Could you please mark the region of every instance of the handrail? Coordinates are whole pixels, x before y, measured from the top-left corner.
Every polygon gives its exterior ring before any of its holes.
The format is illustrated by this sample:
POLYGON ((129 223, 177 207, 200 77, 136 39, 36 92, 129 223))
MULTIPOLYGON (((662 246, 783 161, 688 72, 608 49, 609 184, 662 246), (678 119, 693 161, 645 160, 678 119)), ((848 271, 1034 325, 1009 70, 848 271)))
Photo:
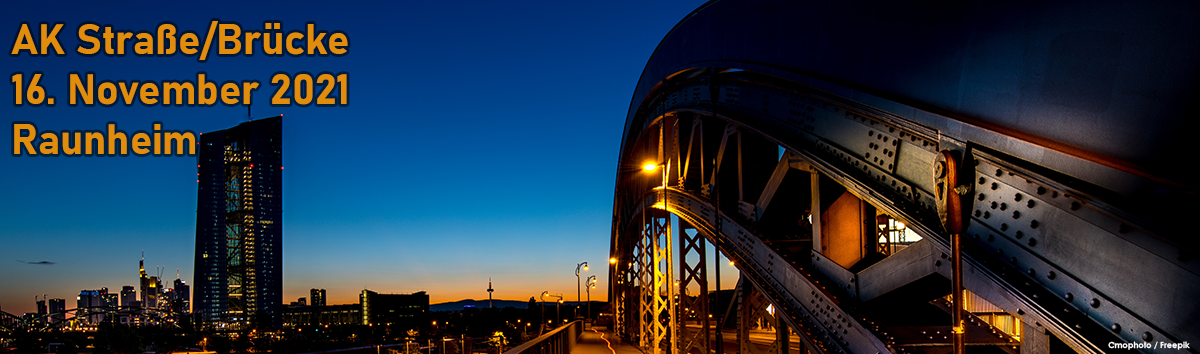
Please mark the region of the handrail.
POLYGON ((571 352, 583 330, 583 322, 580 320, 575 320, 556 329, 507 351, 503 354, 517 354, 528 353, 551 354, 566 354, 571 352))

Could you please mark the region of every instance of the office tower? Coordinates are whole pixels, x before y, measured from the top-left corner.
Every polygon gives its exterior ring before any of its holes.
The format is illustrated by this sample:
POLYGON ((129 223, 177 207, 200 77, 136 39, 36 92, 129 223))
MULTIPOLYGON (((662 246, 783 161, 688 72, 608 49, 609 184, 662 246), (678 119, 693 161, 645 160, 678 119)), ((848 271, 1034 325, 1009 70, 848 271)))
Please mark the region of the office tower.
POLYGON ((50 314, 50 323, 56 323, 61 322, 65 320, 65 312, 66 308, 65 304, 65 300, 60 298, 56 298, 54 299, 49 299, 48 310, 50 314))
POLYGON ((126 307, 133 306, 134 302, 138 301, 137 298, 136 291, 133 286, 126 285, 122 287, 120 294, 120 305, 126 307))
POLYGON ((148 286, 145 291, 149 294, 142 297, 147 301, 143 303, 145 307, 154 308, 161 308, 160 304, 163 299, 162 296, 162 290, 161 283, 157 276, 150 276, 147 282, 148 286))
POLYGON ((39 319, 38 322, 41 323, 45 321, 43 318, 47 313, 47 307, 46 303, 45 294, 43 294, 41 300, 37 300, 37 298, 35 295, 36 304, 38 312, 37 311, 39 319))
POLYGON ((177 271, 177 278, 174 282, 174 286, 173 288, 175 297, 172 301, 181 303, 176 311, 181 312, 190 312, 190 286, 180 279, 177 271))
POLYGON ((326 306, 326 289, 314 289, 316 288, 310 290, 311 306, 326 306))
POLYGON ((360 301, 362 320, 361 325, 382 325, 387 326, 396 325, 417 329, 428 323, 426 319, 429 313, 429 295, 423 291, 410 294, 382 294, 364 289, 360 295, 360 301))
POLYGON ((147 276, 144 265, 144 251, 141 259, 139 262, 139 277, 141 306, 145 307, 152 308, 157 304, 157 290, 153 285, 152 277, 147 276))
POLYGON ((282 283, 282 116, 249 121, 228 129, 201 134, 198 155, 198 184, 193 311, 199 313, 204 322, 228 321, 234 323, 252 323, 256 326, 277 326, 281 323, 282 283))
POLYGON ((99 290, 81 290, 77 300, 77 306, 76 317, 84 318, 84 323, 89 324, 98 324, 104 319, 103 310, 93 308, 103 306, 99 290))
POLYGON ((116 293, 109 293, 107 287, 104 287, 99 290, 99 294, 101 299, 101 305, 106 307, 113 306, 118 306, 118 297, 116 293))

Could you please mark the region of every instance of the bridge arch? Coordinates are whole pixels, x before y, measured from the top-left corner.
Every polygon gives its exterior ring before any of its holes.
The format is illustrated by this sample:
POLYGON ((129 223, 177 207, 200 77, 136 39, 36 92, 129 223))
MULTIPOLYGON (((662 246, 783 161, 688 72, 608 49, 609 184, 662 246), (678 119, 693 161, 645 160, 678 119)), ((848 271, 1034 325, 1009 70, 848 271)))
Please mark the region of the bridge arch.
MULTIPOLYGON (((1195 183, 1171 171, 1181 155, 1170 147, 1186 145, 1175 131, 1195 126, 1185 121, 1198 91, 1193 79, 1153 74, 1181 68, 1198 71, 1197 25, 1172 22, 1180 27, 1138 27, 1129 12, 1170 21, 1179 13, 1200 14, 1196 6, 1181 3, 1154 9, 1079 2, 1050 7, 1018 2, 983 2, 932 7, 832 3, 724 0, 706 3, 675 26, 655 51, 636 87, 624 129, 615 188, 610 289, 619 332, 648 351, 712 352, 710 333, 685 329, 689 311, 708 308, 703 297, 678 296, 673 280, 707 289, 703 244, 708 242, 735 261, 745 280, 739 293, 746 304, 760 296, 774 309, 778 328, 793 330, 809 351, 843 353, 917 352, 946 344, 918 332, 951 329, 903 319, 937 309, 951 292, 954 229, 961 228, 963 299, 1024 329, 971 341, 1011 352, 1044 352, 1055 342, 1079 352, 1106 352, 1108 342, 1197 341, 1200 328, 1188 319, 1200 313, 1199 305, 1178 299, 1200 296, 1200 266, 1191 256, 1197 248, 1179 221, 1196 209, 1177 201, 1195 197, 1195 183), (1124 40, 1160 38, 1137 54, 1127 53, 1124 40), (1136 86, 1172 90, 1170 95, 1127 97, 1136 86), (1174 54, 1191 60, 1170 70, 1158 66, 1174 54), (1143 122, 1142 134, 1124 134, 1130 121, 1143 122), (1099 55, 1120 56, 1118 64, 1094 63, 1099 55), (663 167, 650 174, 640 169, 646 162, 663 167), (917 242, 895 242, 895 235, 911 235, 917 242), (909 231, 895 234, 897 220, 909 231), (1075 22, 1054 20, 1072 13, 1075 22), (1100 143, 1095 136, 1120 137, 1100 143)), ((968 314, 968 332, 997 331, 998 324, 968 314)), ((746 308, 741 316, 764 316, 746 308)))

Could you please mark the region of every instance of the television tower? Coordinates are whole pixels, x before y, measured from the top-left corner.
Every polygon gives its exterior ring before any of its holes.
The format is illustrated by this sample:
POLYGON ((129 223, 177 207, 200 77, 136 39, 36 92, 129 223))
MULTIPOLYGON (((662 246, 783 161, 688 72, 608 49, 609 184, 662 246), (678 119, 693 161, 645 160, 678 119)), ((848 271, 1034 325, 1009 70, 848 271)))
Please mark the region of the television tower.
POLYGON ((492 304, 492 294, 494 290, 492 287, 492 282, 489 276, 489 286, 487 290, 489 294, 489 308, 494 308, 492 304))

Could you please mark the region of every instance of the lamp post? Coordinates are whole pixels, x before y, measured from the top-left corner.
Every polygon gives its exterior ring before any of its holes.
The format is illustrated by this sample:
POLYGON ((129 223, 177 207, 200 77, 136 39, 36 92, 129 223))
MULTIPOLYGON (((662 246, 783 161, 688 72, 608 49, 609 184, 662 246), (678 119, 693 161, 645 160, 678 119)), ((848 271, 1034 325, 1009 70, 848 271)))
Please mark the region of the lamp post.
POLYGON ((577 263, 577 267, 575 271, 575 275, 577 276, 577 302, 575 308, 575 317, 579 317, 578 314, 578 303, 581 300, 580 295, 580 278, 581 270, 585 271, 589 270, 588 262, 583 262, 578 264, 577 263))
POLYGON ((643 170, 647 172, 653 172, 659 169, 659 167, 663 167, 662 178, 662 192, 663 210, 666 211, 667 209, 667 193, 666 189, 668 182, 667 176, 669 167, 665 161, 661 163, 647 163, 643 166, 643 170))
MULTIPOLYGON (((553 297, 557 298, 556 311, 556 323, 561 317, 561 306, 563 297, 562 294, 556 295, 551 294, 547 291, 542 292, 543 304, 544 305, 544 298, 549 297, 553 297)), ((544 306, 543 307, 543 314, 544 312, 544 306)))
POLYGON ((587 312, 585 318, 590 319, 591 315, 590 306, 591 305, 590 298, 590 290, 594 288, 598 278, 594 275, 588 277, 589 285, 587 289, 587 301, 588 299, 587 308, 587 312))
POLYGON ((548 297, 548 291, 544 291, 539 297, 541 300, 541 321, 539 324, 539 337, 544 331, 544 324, 546 320, 545 315, 545 308, 544 304, 546 295, 548 297))

